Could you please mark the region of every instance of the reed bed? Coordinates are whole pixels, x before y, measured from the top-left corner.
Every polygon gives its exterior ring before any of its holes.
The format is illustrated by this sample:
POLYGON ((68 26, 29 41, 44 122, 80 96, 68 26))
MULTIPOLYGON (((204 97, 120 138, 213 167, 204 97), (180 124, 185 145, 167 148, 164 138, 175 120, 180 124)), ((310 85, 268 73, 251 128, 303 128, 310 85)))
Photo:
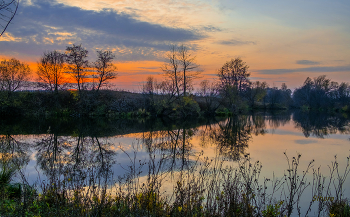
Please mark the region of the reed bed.
POLYGON ((82 169, 61 167, 59 163, 52 165, 52 173, 48 174, 46 180, 38 179, 37 183, 29 185, 25 179, 22 170, 12 163, 10 158, 1 157, 0 188, 0 216, 115 216, 146 217, 167 216, 175 217, 196 216, 213 216, 218 217, 225 216, 261 216, 265 217, 286 216, 350 216, 350 208, 348 199, 344 194, 344 184, 350 171, 349 156, 344 170, 340 171, 337 157, 329 166, 329 173, 326 177, 320 172, 320 168, 315 168, 313 160, 307 165, 300 165, 301 154, 290 158, 285 153, 287 166, 283 177, 269 179, 260 177, 262 166, 261 161, 253 162, 247 153, 238 162, 238 166, 227 166, 226 161, 220 158, 212 159, 205 158, 197 160, 182 169, 174 171, 165 171, 166 158, 156 159, 152 158, 147 162, 138 161, 136 157, 130 159, 130 165, 127 169, 128 173, 120 178, 111 172, 108 165, 103 165, 104 170, 98 170, 92 167, 82 169), (311 199, 308 204, 301 204, 301 199, 305 194, 307 188, 311 199), (163 185, 169 178, 173 180, 173 188, 164 190, 163 185), (21 182, 15 182, 13 178, 16 174, 21 178, 21 182), (147 176, 141 176, 143 168, 148 170, 147 176), (302 206, 307 207, 306 212, 302 213, 302 206), (311 176, 312 180, 307 179, 311 176))

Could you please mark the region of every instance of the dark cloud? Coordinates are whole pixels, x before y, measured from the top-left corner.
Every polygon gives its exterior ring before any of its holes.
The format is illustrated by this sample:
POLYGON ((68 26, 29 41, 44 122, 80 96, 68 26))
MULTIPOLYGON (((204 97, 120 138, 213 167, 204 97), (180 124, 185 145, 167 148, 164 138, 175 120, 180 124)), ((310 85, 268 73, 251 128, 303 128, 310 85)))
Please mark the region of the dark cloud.
POLYGON ((318 141, 316 140, 311 140, 306 139, 302 140, 295 140, 295 143, 303 145, 305 144, 309 144, 318 143, 318 141))
MULTIPOLYGON (((40 56, 46 51, 59 50, 64 51, 68 43, 40 44, 32 42, 34 41, 26 42, 22 42, 2 41, 0 45, 0 50, 8 56, 17 56, 17 58, 23 58, 30 59, 34 61, 38 60, 38 56, 40 56)), ((119 46, 120 50, 114 52, 117 61, 133 61, 156 60, 163 61, 163 58, 159 55, 157 50, 153 48, 135 47, 127 47, 123 46, 119 46)), ((82 43, 83 47, 88 48, 90 60, 96 59, 95 49, 87 43, 82 43)), ((103 47, 98 48, 107 50, 114 45, 107 45, 103 47)))
POLYGON ((297 60, 296 63, 302 65, 319 65, 320 63, 321 62, 306 60, 297 60))
POLYGON ((257 42, 249 41, 243 41, 237 40, 231 39, 233 40, 225 40, 219 41, 216 43, 223 45, 235 46, 242 45, 252 44, 255 45, 256 43, 257 42))
MULTIPOLYGON (((102 33, 130 39, 142 39, 148 41, 167 41, 178 42, 201 39, 201 36, 189 30, 175 28, 171 28, 146 22, 139 21, 127 14, 119 13, 115 11, 107 9, 98 12, 94 11, 86 10, 76 7, 66 6, 62 4, 53 4, 46 1, 37 1, 32 5, 25 7, 20 15, 25 23, 33 23, 41 25, 47 25, 61 28, 67 31, 77 31, 79 28, 89 30, 95 31, 98 33, 102 33)), ((26 26, 23 25, 22 28, 17 31, 17 34, 21 35, 21 29, 26 26)))
POLYGON ((287 69, 273 69, 259 70, 255 71, 258 72, 261 74, 283 74, 299 72, 318 72, 322 73, 327 72, 349 72, 350 70, 350 65, 346 66, 339 66, 321 67, 311 67, 305 68, 287 69))
POLYGON ((204 73, 205 75, 210 76, 218 76, 218 74, 207 73, 209 74, 204 73))
POLYGON ((157 72, 143 71, 139 71, 135 72, 118 72, 118 76, 129 76, 133 75, 131 76, 140 75, 157 75, 161 74, 161 72, 157 72))
POLYGON ((149 70, 156 69, 160 69, 160 67, 139 67, 137 68, 144 69, 151 69, 149 70))
POLYGON ((257 77, 249 77, 249 79, 254 80, 268 80, 272 78, 257 77))
POLYGON ((206 26, 203 26, 202 29, 203 30, 207 32, 221 32, 222 30, 223 29, 210 25, 206 26))
POLYGON ((286 130, 278 129, 271 129, 267 131, 270 132, 268 133, 279 135, 292 135, 301 136, 303 135, 299 132, 295 132, 286 130))
POLYGON ((194 30, 167 27, 161 25, 137 20, 135 16, 123 13, 119 13, 113 10, 107 9, 100 11, 84 10, 80 8, 68 6, 56 2, 41 0, 37 0, 31 5, 23 5, 12 25, 8 32, 15 37, 24 39, 22 42, 10 42, 4 45, 4 42, 1 43, 0 48, 3 51, 8 49, 10 44, 12 48, 11 52, 25 52, 22 47, 30 47, 41 48, 41 52, 35 54, 40 55, 43 51, 58 47, 64 48, 70 42, 81 44, 89 49, 96 47, 123 47, 131 50, 130 54, 135 53, 139 55, 135 60, 146 59, 153 59, 157 56, 153 53, 157 50, 165 51, 169 49, 169 44, 174 43, 188 43, 195 40, 201 39, 205 36, 194 30), (68 33, 72 35, 62 35, 63 32, 68 33), (147 54, 152 56, 145 57, 147 54))

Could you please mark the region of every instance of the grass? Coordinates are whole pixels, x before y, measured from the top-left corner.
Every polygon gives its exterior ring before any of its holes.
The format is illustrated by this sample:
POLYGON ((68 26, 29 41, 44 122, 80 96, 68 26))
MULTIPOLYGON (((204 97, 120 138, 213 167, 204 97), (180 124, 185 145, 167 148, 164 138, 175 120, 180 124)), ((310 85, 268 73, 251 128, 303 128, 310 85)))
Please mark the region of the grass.
POLYGON ((11 183, 15 170, 3 165, 8 165, 10 161, 3 161, 0 174, 2 192, 0 204, 0 216, 136 216, 170 216, 174 217, 197 216, 260 216, 267 217, 296 215, 300 216, 309 215, 312 208, 317 210, 319 216, 323 215, 332 216, 349 216, 350 212, 349 201, 343 196, 344 184, 350 170, 349 157, 344 172, 340 174, 337 159, 330 165, 330 173, 327 177, 322 175, 319 169, 314 169, 312 160, 305 168, 301 169, 300 161, 301 155, 290 158, 286 155, 287 167, 284 177, 271 179, 260 178, 262 167, 261 161, 253 162, 247 153, 238 163, 237 167, 227 166, 226 160, 204 158, 195 162, 179 171, 161 172, 165 165, 166 159, 157 159, 153 158, 148 162, 138 162, 136 157, 130 158, 131 164, 126 175, 117 179, 107 169, 102 173, 93 168, 78 171, 73 168, 66 170, 53 166, 53 170, 48 179, 31 186, 19 183, 11 183), (301 213, 300 199, 307 188, 311 189, 312 194, 324 198, 334 198, 334 200, 311 200, 306 213, 301 213), (163 185, 170 179, 174 181, 173 189, 165 189, 172 192, 165 193, 163 185), (141 171, 144 167, 148 167, 148 173, 145 178, 140 176, 141 171), (313 180, 308 182, 306 174, 312 174, 313 180))

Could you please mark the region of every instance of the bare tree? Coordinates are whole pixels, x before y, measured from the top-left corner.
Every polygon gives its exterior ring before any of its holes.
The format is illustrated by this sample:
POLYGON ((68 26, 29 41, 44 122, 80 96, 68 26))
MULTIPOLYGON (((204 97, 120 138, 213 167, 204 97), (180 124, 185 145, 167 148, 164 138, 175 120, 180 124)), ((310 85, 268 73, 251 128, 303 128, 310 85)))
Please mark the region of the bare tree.
POLYGON ((171 79, 172 83, 172 85, 174 88, 176 92, 177 97, 181 96, 180 95, 180 90, 179 86, 181 82, 181 78, 179 70, 179 62, 177 52, 177 47, 174 45, 172 45, 167 55, 167 60, 162 69, 166 76, 167 76, 171 79))
POLYGON ((57 51, 51 51, 53 52, 48 52, 43 55, 40 60, 38 64, 38 71, 37 69, 38 80, 41 82, 40 85, 41 86, 57 93, 60 88, 64 83, 65 58, 65 55, 57 51))
POLYGON ((157 83, 153 76, 148 76, 147 79, 146 83, 143 86, 143 93, 146 94, 153 95, 156 89, 157 85, 157 83))
POLYGON ((29 75, 31 71, 28 65, 24 63, 22 63, 18 60, 14 58, 13 58, 9 60, 4 60, 0 62, 0 86, 1 90, 4 90, 8 92, 8 96, 13 92, 18 89, 22 87, 29 78, 29 75))
POLYGON ((97 91, 104 85, 106 85, 108 80, 111 80, 116 78, 117 74, 115 71, 118 69, 116 67, 112 62, 115 57, 111 51, 97 51, 98 55, 98 58, 96 62, 94 62, 94 66, 96 69, 96 74, 95 76, 98 80, 98 84, 96 90, 97 91))
POLYGON ((203 80, 200 84, 200 94, 205 100, 205 109, 207 114, 215 114, 215 112, 220 105, 220 103, 218 99, 219 91, 218 85, 215 82, 211 83, 207 80, 203 80))
POLYGON ((195 57, 189 50, 186 46, 182 45, 178 47, 178 57, 182 71, 183 83, 183 95, 186 96, 187 92, 192 86, 192 80, 198 76, 200 72, 198 71, 199 67, 196 63, 195 61, 195 57))
POLYGON ((73 77, 77 84, 79 93, 81 93, 81 91, 85 89, 85 83, 87 79, 88 73, 88 66, 89 68, 87 57, 88 51, 80 45, 75 45, 73 44, 72 46, 68 46, 66 49, 66 61, 68 64, 69 73, 71 73, 72 77, 73 77))
POLYGON ((0 37, 3 35, 10 23, 13 19, 17 11, 19 4, 19 0, 0 0, 0 32, 0 37))
POLYGON ((177 97, 180 97, 182 89, 183 96, 186 96, 189 90, 192 86, 192 80, 198 76, 200 72, 199 71, 199 66, 195 62, 195 57, 185 45, 179 45, 181 46, 172 45, 167 55, 167 60, 162 69, 166 75, 170 78, 173 84, 177 97))

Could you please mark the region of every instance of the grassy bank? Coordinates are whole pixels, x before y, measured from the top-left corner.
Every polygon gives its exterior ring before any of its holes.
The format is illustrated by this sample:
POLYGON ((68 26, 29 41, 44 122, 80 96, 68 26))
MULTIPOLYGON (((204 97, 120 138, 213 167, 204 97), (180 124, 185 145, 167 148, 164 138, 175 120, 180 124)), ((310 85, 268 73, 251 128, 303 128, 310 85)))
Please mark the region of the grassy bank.
POLYGON ((130 159, 133 163, 128 169, 130 173, 116 179, 112 173, 108 172, 108 164, 103 166, 107 169, 99 171, 93 168, 85 170, 77 170, 73 168, 63 171, 58 161, 51 168, 51 172, 47 175, 46 180, 42 180, 33 185, 29 185, 25 180, 22 172, 12 163, 10 157, 2 156, 2 165, 0 175, 1 198, 0 203, 0 216, 135 216, 262 216, 266 217, 279 216, 310 215, 312 209, 322 216, 350 216, 350 208, 348 199, 343 193, 345 181, 350 170, 348 158, 345 173, 340 173, 337 161, 332 162, 330 166, 330 173, 327 177, 320 174, 319 169, 313 169, 313 161, 308 165, 300 165, 300 155, 289 159, 286 154, 287 166, 284 177, 269 179, 259 177, 262 167, 260 162, 252 162, 249 155, 245 155, 238 163, 237 167, 227 166, 224 160, 198 160, 189 167, 180 171, 160 172, 164 161, 152 159, 146 163, 137 162, 130 159), (312 193, 310 202, 306 204, 300 204, 301 196, 305 194, 305 189, 310 189, 312 193), (170 178, 174 184, 172 189, 167 189, 168 193, 164 191, 163 186, 170 178), (146 177, 138 176, 143 167, 148 167, 149 171, 146 177), (23 178, 21 182, 13 182, 15 174, 23 178), (313 180, 307 180, 308 173, 313 175, 313 180), (301 213, 301 207, 308 208, 306 213, 301 213))

